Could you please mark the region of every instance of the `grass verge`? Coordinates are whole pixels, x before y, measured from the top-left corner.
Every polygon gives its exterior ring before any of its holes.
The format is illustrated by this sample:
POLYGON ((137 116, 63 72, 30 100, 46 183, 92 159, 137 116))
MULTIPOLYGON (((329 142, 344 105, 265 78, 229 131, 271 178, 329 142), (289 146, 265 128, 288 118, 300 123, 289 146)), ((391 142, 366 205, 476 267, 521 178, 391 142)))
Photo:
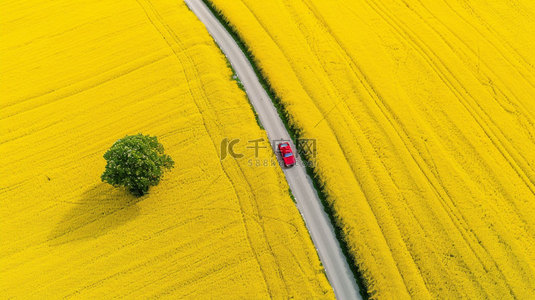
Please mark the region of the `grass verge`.
MULTIPOLYGON (((237 84, 240 89, 245 93, 245 97, 246 97, 250 105, 255 117, 255 119, 259 127, 263 130, 265 130, 254 107, 251 102, 246 92, 243 84, 237 74, 235 70, 228 60, 226 61, 227 65, 231 70, 232 71, 231 80, 235 80, 237 84)), ((217 46, 223 55, 224 55, 223 51, 222 50, 216 42, 217 46)))

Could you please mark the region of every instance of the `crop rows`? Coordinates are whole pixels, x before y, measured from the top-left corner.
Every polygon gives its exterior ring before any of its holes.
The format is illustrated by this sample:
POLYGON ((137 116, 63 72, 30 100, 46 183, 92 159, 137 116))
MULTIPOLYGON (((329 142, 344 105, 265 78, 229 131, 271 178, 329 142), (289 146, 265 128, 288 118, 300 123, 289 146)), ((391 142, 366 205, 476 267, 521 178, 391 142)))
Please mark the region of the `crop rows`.
POLYGON ((373 298, 410 296, 417 298, 530 298, 535 292, 535 108, 532 97, 535 93, 534 47, 535 8, 530 1, 496 1, 492 3, 439 1, 428 3, 416 0, 378 1, 325 1, 317 0, 263 1, 246 0, 236 1, 210 0, 239 34, 254 58, 255 63, 281 101, 289 122, 302 137, 316 139, 318 147, 314 170, 351 254, 369 293, 373 298))

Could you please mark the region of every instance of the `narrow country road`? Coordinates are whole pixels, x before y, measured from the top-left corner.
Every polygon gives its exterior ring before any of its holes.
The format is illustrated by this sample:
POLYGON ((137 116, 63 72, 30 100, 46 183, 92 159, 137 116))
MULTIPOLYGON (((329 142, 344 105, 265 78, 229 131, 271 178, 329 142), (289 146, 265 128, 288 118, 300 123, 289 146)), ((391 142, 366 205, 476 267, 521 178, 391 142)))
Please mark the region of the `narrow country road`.
MULTIPOLYGON (((292 168, 283 170, 296 201, 298 209, 300 210, 326 272, 329 281, 338 299, 361 299, 356 281, 337 240, 330 220, 326 213, 301 160, 298 156, 297 165, 292 168)), ((222 50, 232 65, 245 88, 247 94, 259 117, 262 124, 267 132, 270 141, 281 140, 290 140, 290 136, 287 131, 268 95, 260 83, 253 69, 245 55, 229 33, 201 0, 184 0, 189 7, 205 25, 211 35, 222 50)), ((291 148, 295 149, 293 143, 291 148)))

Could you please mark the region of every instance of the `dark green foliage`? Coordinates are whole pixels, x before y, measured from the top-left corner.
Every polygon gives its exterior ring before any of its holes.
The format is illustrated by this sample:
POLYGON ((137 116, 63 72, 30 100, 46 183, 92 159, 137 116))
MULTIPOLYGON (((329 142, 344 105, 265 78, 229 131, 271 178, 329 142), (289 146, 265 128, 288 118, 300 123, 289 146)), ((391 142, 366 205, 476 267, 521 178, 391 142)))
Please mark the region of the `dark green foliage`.
POLYGON ((124 186, 134 195, 139 197, 147 193, 150 186, 154 186, 158 184, 164 171, 173 167, 174 163, 169 155, 164 154, 164 150, 163 145, 158 142, 157 137, 147 136, 138 133, 137 135, 127 136, 116 141, 108 151, 104 154, 107 164, 104 172, 101 176, 102 181, 110 184, 116 187, 120 186, 124 186))

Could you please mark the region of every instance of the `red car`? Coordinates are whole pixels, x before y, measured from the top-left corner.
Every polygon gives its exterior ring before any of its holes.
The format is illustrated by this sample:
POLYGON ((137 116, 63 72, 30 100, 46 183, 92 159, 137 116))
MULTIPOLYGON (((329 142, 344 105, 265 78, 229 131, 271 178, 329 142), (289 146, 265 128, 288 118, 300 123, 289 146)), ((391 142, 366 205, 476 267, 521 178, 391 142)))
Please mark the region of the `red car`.
POLYGON ((279 153, 280 151, 285 167, 291 167, 295 165, 296 160, 292 150, 288 142, 283 142, 278 145, 279 153))

